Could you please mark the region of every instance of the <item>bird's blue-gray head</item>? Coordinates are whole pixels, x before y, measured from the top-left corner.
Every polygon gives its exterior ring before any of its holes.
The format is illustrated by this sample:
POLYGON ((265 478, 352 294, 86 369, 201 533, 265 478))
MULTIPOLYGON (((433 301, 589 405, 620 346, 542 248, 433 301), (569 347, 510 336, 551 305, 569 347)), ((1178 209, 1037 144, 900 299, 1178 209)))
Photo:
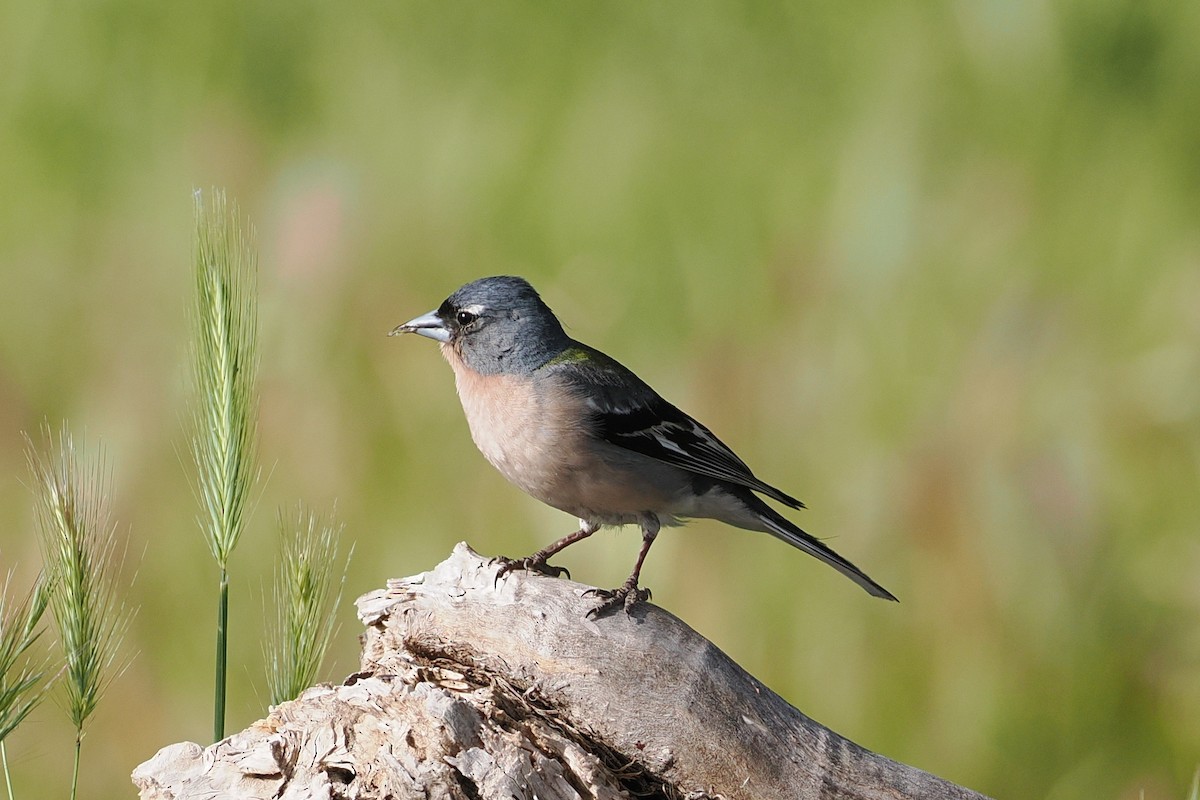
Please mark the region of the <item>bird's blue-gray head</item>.
POLYGON ((552 312, 529 283, 522 278, 509 276, 495 276, 476 280, 461 287, 448 297, 436 310, 396 327, 390 334, 414 333, 433 339, 454 350, 469 367, 482 374, 529 372, 548 362, 571 345, 571 341, 552 312))

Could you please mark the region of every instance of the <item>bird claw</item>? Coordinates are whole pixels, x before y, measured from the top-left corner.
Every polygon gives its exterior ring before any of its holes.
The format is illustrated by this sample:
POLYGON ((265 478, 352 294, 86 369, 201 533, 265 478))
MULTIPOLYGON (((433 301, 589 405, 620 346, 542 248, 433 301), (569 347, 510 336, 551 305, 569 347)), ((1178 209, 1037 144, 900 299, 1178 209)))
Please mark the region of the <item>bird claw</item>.
POLYGON ((513 559, 501 556, 492 559, 489 563, 494 564, 501 564, 495 576, 494 585, 498 584, 499 580, 508 573, 518 569, 530 572, 534 572, 551 577, 557 578, 565 576, 569 579, 571 573, 565 568, 548 564, 545 558, 540 558, 536 555, 518 559, 513 559))
POLYGON ((588 619, 595 619, 608 614, 622 606, 628 614, 640 602, 648 601, 651 597, 651 591, 645 588, 641 588, 634 584, 627 583, 621 587, 609 590, 605 589, 593 588, 583 592, 584 597, 590 595, 601 599, 600 603, 584 615, 588 619))

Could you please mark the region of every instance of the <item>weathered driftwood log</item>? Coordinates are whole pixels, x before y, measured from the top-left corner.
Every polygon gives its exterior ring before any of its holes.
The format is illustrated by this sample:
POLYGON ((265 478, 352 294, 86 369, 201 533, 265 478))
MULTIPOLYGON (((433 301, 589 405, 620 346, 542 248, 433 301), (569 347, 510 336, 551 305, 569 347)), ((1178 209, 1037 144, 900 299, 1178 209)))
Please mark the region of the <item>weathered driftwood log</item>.
POLYGON ((145 800, 196 798, 423 798, 549 800, 572 798, 862 798, 983 798, 979 794, 868 751, 812 721, 746 673, 718 649, 671 614, 649 604, 591 621, 584 616, 597 600, 581 596, 588 586, 514 571, 497 581, 497 568, 462 544, 434 571, 395 582, 358 600, 359 617, 366 623, 361 671, 337 687, 314 687, 244 731, 205 749, 191 742, 167 747, 135 771, 133 778, 145 800))

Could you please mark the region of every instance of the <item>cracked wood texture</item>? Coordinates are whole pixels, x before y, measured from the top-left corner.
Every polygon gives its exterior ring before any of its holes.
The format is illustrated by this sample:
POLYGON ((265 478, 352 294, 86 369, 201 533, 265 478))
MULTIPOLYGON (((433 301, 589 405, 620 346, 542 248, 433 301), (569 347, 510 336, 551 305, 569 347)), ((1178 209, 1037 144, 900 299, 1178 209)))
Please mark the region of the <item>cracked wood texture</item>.
POLYGON ((497 567, 462 544, 431 572, 398 581, 358 599, 358 613, 365 625, 361 670, 339 687, 319 686, 271 710, 269 717, 206 749, 191 743, 169 745, 133 773, 143 800, 198 798, 311 798, 493 800, 648 798, 806 799, 984 798, 979 794, 864 749, 806 717, 735 664, 726 655, 671 614, 648 603, 592 621, 584 616, 597 600, 581 596, 588 586, 518 571, 497 580, 497 567))

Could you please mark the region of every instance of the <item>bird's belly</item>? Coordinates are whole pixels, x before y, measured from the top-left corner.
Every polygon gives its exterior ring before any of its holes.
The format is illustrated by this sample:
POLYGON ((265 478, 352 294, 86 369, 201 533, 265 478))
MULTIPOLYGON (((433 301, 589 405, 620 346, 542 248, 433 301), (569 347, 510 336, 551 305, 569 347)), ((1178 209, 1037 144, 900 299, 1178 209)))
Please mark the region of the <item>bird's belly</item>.
POLYGON ((555 495, 560 501, 549 503, 579 518, 608 525, 638 524, 648 516, 659 518, 664 525, 676 524, 671 509, 674 491, 656 482, 634 478, 631 473, 600 461, 593 461, 585 468, 581 465, 565 471, 560 475, 555 495))

